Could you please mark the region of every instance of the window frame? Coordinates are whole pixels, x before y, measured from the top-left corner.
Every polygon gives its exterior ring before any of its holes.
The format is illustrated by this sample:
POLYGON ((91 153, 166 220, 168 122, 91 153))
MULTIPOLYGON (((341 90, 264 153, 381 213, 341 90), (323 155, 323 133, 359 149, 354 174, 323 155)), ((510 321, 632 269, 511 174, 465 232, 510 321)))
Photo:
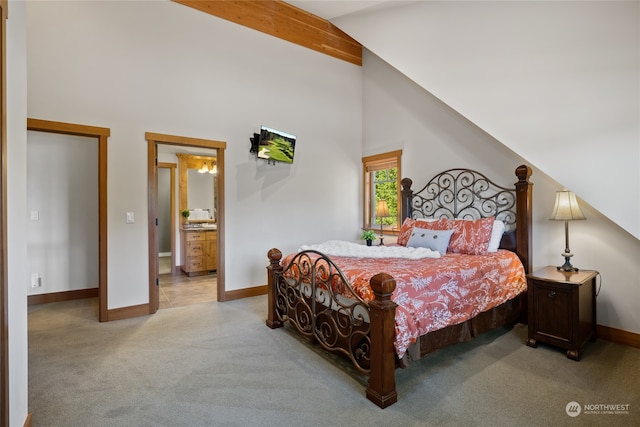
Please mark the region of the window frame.
POLYGON ((377 170, 393 168, 395 166, 397 170, 396 184, 397 188, 397 212, 396 225, 392 226, 386 225, 382 226, 382 230, 387 233, 393 234, 397 234, 401 223, 401 162, 402 150, 396 150, 394 151, 368 156, 362 158, 363 188, 363 229, 368 230, 381 231, 380 225, 371 223, 372 215, 372 206, 371 199, 373 182, 370 178, 372 173, 377 170))

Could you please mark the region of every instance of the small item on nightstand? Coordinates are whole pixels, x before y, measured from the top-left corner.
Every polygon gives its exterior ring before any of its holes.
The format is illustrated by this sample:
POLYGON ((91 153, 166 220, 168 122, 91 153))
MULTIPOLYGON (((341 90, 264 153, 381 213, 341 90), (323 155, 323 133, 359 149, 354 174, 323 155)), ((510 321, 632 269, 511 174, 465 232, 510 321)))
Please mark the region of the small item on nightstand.
POLYGON ((366 241, 367 246, 372 246, 372 242, 375 238, 376 237, 374 231, 370 230, 365 230, 362 232, 361 239, 366 241))

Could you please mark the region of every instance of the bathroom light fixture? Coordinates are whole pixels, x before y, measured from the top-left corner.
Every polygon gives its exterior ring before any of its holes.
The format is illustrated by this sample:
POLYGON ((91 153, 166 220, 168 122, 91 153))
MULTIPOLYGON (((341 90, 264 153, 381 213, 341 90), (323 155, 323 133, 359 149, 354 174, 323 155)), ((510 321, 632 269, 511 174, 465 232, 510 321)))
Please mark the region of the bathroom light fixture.
POLYGON ((206 162, 203 162, 203 163, 202 167, 197 171, 200 173, 205 173, 209 172, 209 170, 208 166, 206 162))
POLYGON ((211 162, 211 168, 209 168, 209 167, 206 161, 204 161, 202 166, 198 171, 199 173, 203 173, 216 174, 217 172, 217 167, 215 163, 213 162, 211 162))

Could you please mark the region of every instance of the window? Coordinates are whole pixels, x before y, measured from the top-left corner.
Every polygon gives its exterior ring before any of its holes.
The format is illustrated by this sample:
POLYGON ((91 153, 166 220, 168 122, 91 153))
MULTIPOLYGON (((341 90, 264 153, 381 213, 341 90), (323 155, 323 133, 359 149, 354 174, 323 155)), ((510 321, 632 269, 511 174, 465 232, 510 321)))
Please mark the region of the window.
POLYGON ((401 175, 400 162, 402 150, 390 152, 363 158, 364 188, 363 209, 364 215, 363 228, 392 231, 397 231, 400 223, 400 179, 401 175), (376 209, 382 207, 386 203, 387 211, 376 209))

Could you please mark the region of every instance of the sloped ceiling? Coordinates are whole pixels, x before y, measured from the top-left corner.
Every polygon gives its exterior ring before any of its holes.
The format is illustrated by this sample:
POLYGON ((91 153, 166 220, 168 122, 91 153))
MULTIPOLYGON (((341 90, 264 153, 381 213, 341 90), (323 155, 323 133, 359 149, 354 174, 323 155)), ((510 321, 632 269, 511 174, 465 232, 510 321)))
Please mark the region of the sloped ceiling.
POLYGON ((287 3, 330 21, 346 34, 438 98, 564 187, 573 191, 582 199, 636 238, 640 240, 640 2, 482 1, 442 1, 294 0, 287 3))
POLYGON ((635 237, 640 239, 640 2, 488 2, 484 1, 363 2, 290 1, 295 5, 329 20, 368 49, 453 108, 542 171, 608 217, 635 237), (346 9, 338 11, 338 3, 346 9))
POLYGON ((286 2, 322 18, 330 21, 342 17, 360 14, 366 12, 379 11, 407 5, 408 4, 417 3, 421 0, 325 0, 295 0, 286 2))

